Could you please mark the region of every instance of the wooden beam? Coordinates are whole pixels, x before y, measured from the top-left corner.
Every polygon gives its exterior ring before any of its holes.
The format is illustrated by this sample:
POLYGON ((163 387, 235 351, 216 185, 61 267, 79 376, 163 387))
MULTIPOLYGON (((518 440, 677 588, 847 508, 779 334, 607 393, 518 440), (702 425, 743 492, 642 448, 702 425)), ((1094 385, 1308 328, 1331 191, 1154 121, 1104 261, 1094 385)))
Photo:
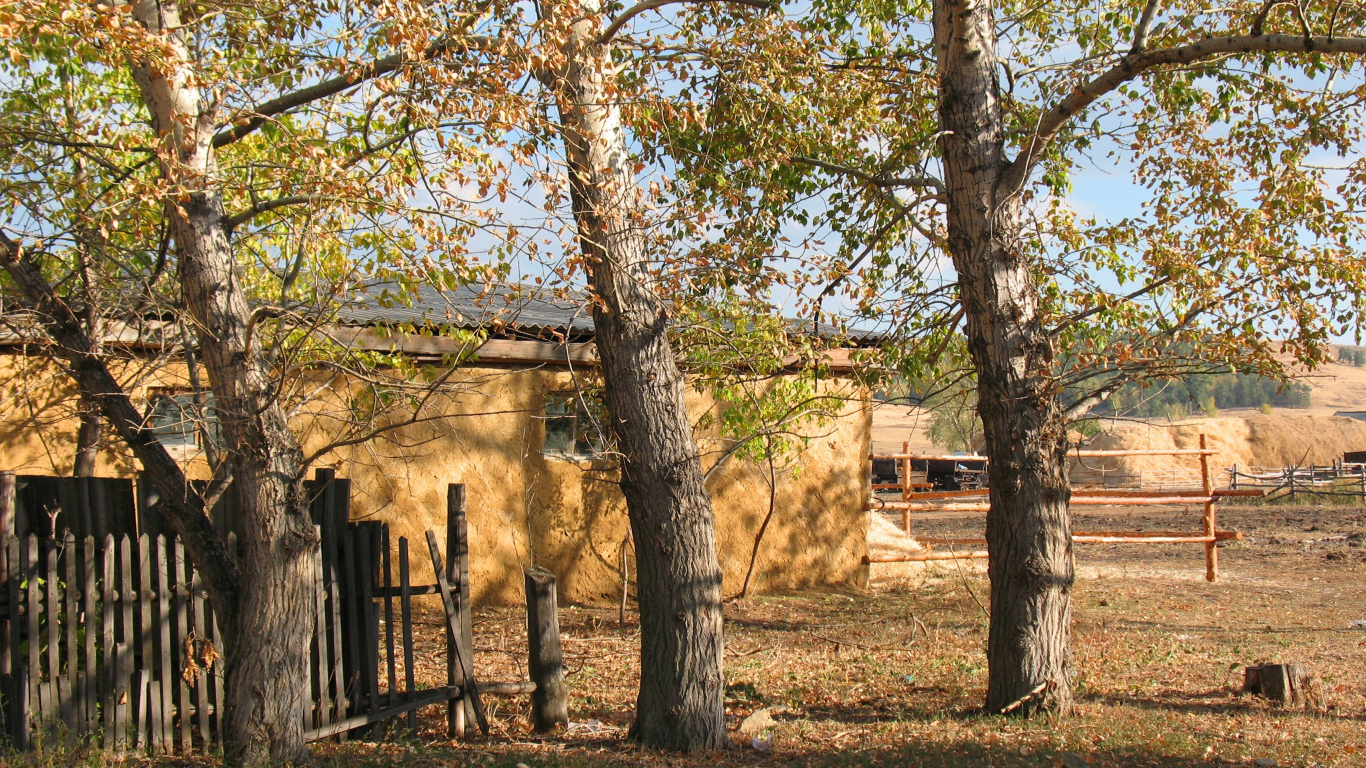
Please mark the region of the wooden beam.
MULTIPOLYGON (((1112 502, 1097 500, 1108 499, 1167 499, 1174 503, 1204 503, 1208 498, 1197 491, 1149 491, 1122 489, 1077 489, 1072 492, 1072 502, 1080 504, 1107 504, 1112 502)), ((989 496, 989 489, 929 492, 909 494, 907 504, 942 499, 977 498, 989 496)), ((1215 499, 1241 497, 1262 497, 1266 495, 1266 489, 1243 489, 1233 490, 1225 489, 1212 491, 1211 496, 1215 499)), ((901 502, 889 502, 877 500, 884 504, 895 504, 901 502)), ((892 488, 901 488, 899 484, 885 487, 892 488)))
MULTIPOLYGON (((1214 496, 1144 497, 1072 497, 1071 506, 1151 506, 1207 504, 1214 496)), ((864 505, 866 510, 911 511, 939 512, 948 511, 979 511, 984 512, 990 510, 990 502, 935 503, 917 500, 908 502, 873 500, 864 505)))
MULTIPOLYGON (((407 699, 389 707, 337 721, 322 728, 305 731, 305 740, 311 742, 327 738, 331 736, 397 716, 424 707, 444 703, 461 697, 462 693, 460 686, 445 686, 438 688, 417 692, 407 699)), ((480 694, 492 695, 518 695, 532 693, 537 689, 535 682, 486 682, 479 685, 480 694)))
POLYGON ((1075 450, 1068 453, 1068 457, 1093 458, 1139 456, 1184 456, 1211 455, 1218 452, 1211 449, 1197 448, 1199 449, 1148 449, 1118 450, 1075 450))
POLYGON ((930 460, 937 461, 948 460, 986 461, 988 457, 979 455, 928 455, 905 452, 901 453, 879 454, 870 454, 871 459, 930 460))
MULTIPOLYGON (((1104 531, 1102 532, 1077 532, 1073 534, 1073 541, 1079 543, 1170 543, 1189 542, 1194 543, 1227 540, 1242 540, 1242 533, 1235 531, 1217 531, 1212 538, 1200 533, 1175 532, 1171 531, 1141 532, 1122 532, 1104 531)), ((983 545, 987 543, 985 538, 931 537, 914 537, 915 542, 930 545, 983 545)))
POLYGON ((1135 536, 1131 535, 1103 536, 1074 535, 1072 540, 1076 543, 1208 543, 1212 544, 1216 539, 1201 534, 1195 533, 1166 536, 1135 536))
POLYGON ((990 555, 985 551, 948 552, 940 551, 881 555, 874 554, 866 555, 863 559, 864 564, 881 563, 916 562, 939 561, 965 559, 986 559, 990 555))

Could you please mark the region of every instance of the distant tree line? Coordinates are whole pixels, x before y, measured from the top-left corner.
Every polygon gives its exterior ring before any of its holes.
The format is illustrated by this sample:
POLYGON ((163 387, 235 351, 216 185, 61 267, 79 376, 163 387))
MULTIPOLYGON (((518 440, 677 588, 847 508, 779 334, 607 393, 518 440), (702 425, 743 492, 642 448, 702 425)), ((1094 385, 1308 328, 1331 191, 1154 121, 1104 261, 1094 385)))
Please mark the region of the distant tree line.
POLYGON ((1301 383, 1285 383, 1253 374, 1227 373, 1214 375, 1194 374, 1155 385, 1150 382, 1146 388, 1139 383, 1128 384, 1107 402, 1109 413, 1141 418, 1164 417, 1175 421, 1196 412, 1212 416, 1221 408, 1261 408, 1265 411, 1273 407, 1290 408, 1308 408, 1312 394, 1309 386, 1301 383))
POLYGON ((1366 366, 1366 349, 1345 347, 1339 348, 1339 362, 1352 365, 1355 367, 1361 367, 1366 366))

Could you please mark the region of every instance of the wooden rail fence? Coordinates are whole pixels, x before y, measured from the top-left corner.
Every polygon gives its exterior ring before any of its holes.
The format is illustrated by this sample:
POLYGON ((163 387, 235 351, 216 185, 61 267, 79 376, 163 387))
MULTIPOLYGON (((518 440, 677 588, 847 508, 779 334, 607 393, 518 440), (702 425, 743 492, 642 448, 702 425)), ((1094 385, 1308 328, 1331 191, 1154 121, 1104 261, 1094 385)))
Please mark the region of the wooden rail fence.
MULTIPOLYGON (((1070 504, 1076 506, 1150 506, 1180 504, 1203 505, 1202 530, 1194 532, 1174 531, 1117 531, 1073 532, 1073 543, 1201 543, 1205 548, 1206 580, 1218 581, 1218 541, 1241 539, 1240 532, 1217 530, 1217 502, 1224 498, 1264 495, 1263 489, 1233 488, 1225 490, 1215 489, 1208 457, 1216 452, 1208 447, 1206 435, 1200 434, 1199 448, 1185 449, 1088 450, 1076 449, 1068 455, 1077 458, 1114 458, 1132 456, 1198 456, 1200 484, 1199 490, 1087 489, 1073 488, 1070 504)), ((919 491, 920 486, 907 481, 912 476, 908 470, 898 485, 878 484, 873 488, 900 488, 902 501, 886 501, 874 497, 866 504, 869 510, 901 511, 903 531, 912 537, 912 511, 989 511, 989 489, 952 491, 919 491)), ((988 552, 983 550, 954 551, 950 550, 866 556, 866 562, 899 562, 989 558, 988 552)), ((986 545, 986 538, 959 538, 913 537, 917 542, 927 545, 986 545)), ((871 458, 905 461, 913 457, 910 453, 876 455, 871 458)))

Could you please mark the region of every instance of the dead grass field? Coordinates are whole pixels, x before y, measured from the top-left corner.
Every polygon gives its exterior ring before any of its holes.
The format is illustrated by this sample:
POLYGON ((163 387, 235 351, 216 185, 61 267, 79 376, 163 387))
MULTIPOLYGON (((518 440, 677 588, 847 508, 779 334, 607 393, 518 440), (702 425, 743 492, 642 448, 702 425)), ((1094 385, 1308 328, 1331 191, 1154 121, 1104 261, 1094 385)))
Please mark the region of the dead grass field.
MULTIPOLYGON (((492 708, 494 736, 453 746, 441 737, 439 710, 424 712, 421 738, 413 745, 323 747, 319 758, 340 765, 607 765, 682 768, 720 766, 1082 766, 1159 766, 1177 768, 1230 764, 1294 766, 1366 766, 1366 631, 1348 629, 1350 620, 1366 617, 1366 510, 1352 509, 1227 508, 1221 517, 1249 537, 1221 548, 1225 580, 1206 584, 1200 545, 1085 545, 1078 547, 1078 580, 1073 602, 1077 713, 1071 717, 1022 720, 978 713, 986 682, 984 645, 988 623, 976 601, 988 598, 983 570, 943 568, 916 587, 766 596, 726 606, 728 707, 732 728, 757 708, 774 709, 770 748, 761 752, 736 731, 734 750, 700 758, 650 753, 623 741, 633 705, 638 635, 631 618, 620 628, 615 610, 566 607, 562 616, 574 723, 566 733, 542 740, 530 736, 523 699, 503 699, 492 708), (1291 709, 1239 695, 1243 665, 1278 660, 1302 660, 1320 678, 1320 705, 1291 709)), ((483 611, 477 618, 478 667, 489 680, 521 678, 524 635, 521 610, 483 611)), ((1079 516, 1077 528, 1165 528, 1198 526, 1198 510, 1147 510, 1079 516)), ((916 520, 919 532, 966 535, 980 529, 981 516, 942 516, 916 520)))

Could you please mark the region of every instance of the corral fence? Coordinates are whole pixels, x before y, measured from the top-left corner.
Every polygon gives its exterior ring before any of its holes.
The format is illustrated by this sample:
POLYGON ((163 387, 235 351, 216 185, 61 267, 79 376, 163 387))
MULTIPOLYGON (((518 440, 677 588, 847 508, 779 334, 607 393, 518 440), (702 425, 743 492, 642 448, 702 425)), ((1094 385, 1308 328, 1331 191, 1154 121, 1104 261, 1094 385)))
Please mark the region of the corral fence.
MULTIPOLYGON (((1216 451, 1209 448, 1206 434, 1199 434, 1199 448, 1104 450, 1075 449, 1067 455, 1076 461, 1146 456, 1171 456, 1194 457, 1198 462, 1199 487, 1192 489, 1182 487, 1158 490, 1123 488, 1071 488, 1070 506, 1110 507, 1202 505, 1204 512, 1200 531, 1072 531, 1073 543, 1122 544, 1201 544, 1205 550, 1206 580, 1218 581, 1218 541, 1241 539, 1241 533, 1217 528, 1217 503, 1227 498, 1263 496, 1263 489, 1216 489, 1209 459, 1216 451)), ((969 489, 945 491, 925 490, 902 478, 898 485, 873 483, 872 489, 896 488, 901 490, 901 501, 889 501, 873 496, 864 507, 870 511, 901 511, 903 533, 926 547, 925 551, 884 555, 865 555, 865 563, 914 562, 990 558, 987 550, 955 550, 956 546, 981 546, 987 543, 984 537, 934 537, 914 535, 912 525, 914 512, 988 512, 991 507, 988 489, 969 489), (932 549, 937 545, 950 547, 947 551, 932 549)), ((917 458, 913 453, 871 455, 871 461, 907 461, 917 458)))
POLYGON ((1235 489, 1265 489, 1269 498, 1295 498, 1300 495, 1316 498, 1366 498, 1366 463, 1342 461, 1335 461, 1327 466, 1314 464, 1282 467, 1245 466, 1234 465, 1225 470, 1229 480, 1229 487, 1235 489))
POLYGON ((1203 479, 1199 468, 1144 469, 1130 470, 1106 467, 1101 464, 1087 462, 1083 459, 1074 460, 1069 472, 1069 482, 1074 487, 1090 489, 1128 489, 1152 491, 1199 491, 1203 489, 1203 479))
MULTIPOLYGON (((0 553, 0 730, 15 750, 83 744, 115 753, 185 754, 223 746, 220 723, 225 691, 219 654, 220 633, 198 573, 175 536, 142 527, 154 518, 155 494, 128 479, 28 478, 0 472, 0 526, 6 545, 0 553)), ((308 740, 358 738, 375 740, 417 729, 416 711, 423 706, 446 704, 449 735, 459 737, 474 722, 487 732, 480 694, 532 693, 535 682, 475 683, 472 654, 473 640, 464 485, 450 485, 444 563, 435 532, 426 532, 434 583, 413 584, 408 539, 400 537, 392 549, 387 524, 350 521, 349 482, 323 469, 307 484, 313 521, 320 534, 313 585, 314 630, 308 644, 311 707, 304 726, 308 740), (446 686, 420 690, 414 677, 413 596, 440 594, 446 617, 446 686)), ((527 573, 530 624, 555 637, 538 637, 542 675, 561 675, 553 575, 527 573)), ((227 540, 234 552, 238 536, 229 530, 227 540)))

